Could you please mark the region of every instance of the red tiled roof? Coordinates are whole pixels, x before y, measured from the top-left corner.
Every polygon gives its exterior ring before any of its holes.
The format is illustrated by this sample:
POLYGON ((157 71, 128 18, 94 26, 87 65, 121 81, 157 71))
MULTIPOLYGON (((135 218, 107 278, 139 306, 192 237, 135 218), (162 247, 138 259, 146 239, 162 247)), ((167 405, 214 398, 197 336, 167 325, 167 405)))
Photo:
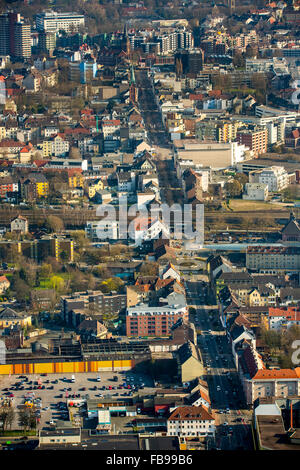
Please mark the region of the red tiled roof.
POLYGON ((296 379, 300 377, 300 372, 300 368, 297 368, 299 370, 298 374, 297 371, 293 369, 286 369, 274 370, 264 369, 258 370, 252 380, 258 380, 279 379, 296 379))
POLYGON ((184 406, 182 407, 177 407, 171 414, 168 420, 207 420, 212 421, 213 419, 212 415, 208 413, 206 409, 201 406, 198 407, 194 406, 184 406))

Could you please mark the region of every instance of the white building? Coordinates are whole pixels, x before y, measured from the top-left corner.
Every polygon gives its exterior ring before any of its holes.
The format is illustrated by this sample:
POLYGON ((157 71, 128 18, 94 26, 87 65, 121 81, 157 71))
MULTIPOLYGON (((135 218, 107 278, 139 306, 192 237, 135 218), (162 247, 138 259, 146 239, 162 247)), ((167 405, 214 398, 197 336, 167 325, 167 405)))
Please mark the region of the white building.
POLYGON ((274 192, 280 191, 286 188, 289 184, 289 177, 287 172, 284 167, 276 166, 271 167, 260 170, 254 171, 249 173, 249 182, 254 183, 260 183, 267 184, 269 192, 274 192))
POLYGON ((95 241, 108 239, 113 240, 119 240, 119 221, 111 221, 103 219, 104 220, 92 221, 87 221, 85 229, 86 236, 90 239, 95 241))
POLYGON ((169 228, 163 222, 158 219, 154 220, 147 220, 138 216, 132 223, 134 225, 130 227, 129 232, 129 237, 135 240, 135 245, 139 246, 144 242, 142 241, 147 241, 159 238, 159 237, 167 239, 171 238, 170 237, 170 233, 169 228))
POLYGON ((20 215, 19 216, 12 220, 11 223, 11 232, 16 232, 25 234, 28 233, 28 220, 24 217, 20 215))
POLYGON ((48 31, 59 32, 59 30, 63 30, 67 32, 77 31, 80 27, 84 27, 85 23, 85 19, 84 15, 72 12, 67 13, 50 11, 50 12, 37 13, 36 18, 36 27, 38 31, 48 31))
POLYGON ((187 437, 206 436, 214 436, 216 428, 215 425, 215 421, 211 414, 201 406, 184 406, 182 407, 177 407, 170 416, 167 421, 167 432, 169 436, 183 436, 187 437))
POLYGON ((288 328, 295 325, 297 326, 300 325, 300 310, 296 307, 290 306, 286 308, 269 308, 269 329, 277 329, 288 328))
POLYGON ((243 199, 248 200, 266 201, 268 197, 268 185, 263 183, 246 183, 245 186, 245 191, 243 195, 243 199))

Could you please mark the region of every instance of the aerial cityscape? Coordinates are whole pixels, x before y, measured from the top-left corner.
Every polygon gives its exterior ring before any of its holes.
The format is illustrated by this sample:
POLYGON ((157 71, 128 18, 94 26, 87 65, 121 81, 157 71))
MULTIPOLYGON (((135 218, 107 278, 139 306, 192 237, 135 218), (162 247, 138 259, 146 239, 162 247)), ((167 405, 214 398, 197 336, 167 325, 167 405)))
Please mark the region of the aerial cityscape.
POLYGON ((0 0, 0 450, 61 451, 95 450, 107 453, 106 465, 126 465, 136 468, 144 465, 195 464, 204 452, 225 451, 300 451, 300 0, 215 0, 139 0, 0 0))

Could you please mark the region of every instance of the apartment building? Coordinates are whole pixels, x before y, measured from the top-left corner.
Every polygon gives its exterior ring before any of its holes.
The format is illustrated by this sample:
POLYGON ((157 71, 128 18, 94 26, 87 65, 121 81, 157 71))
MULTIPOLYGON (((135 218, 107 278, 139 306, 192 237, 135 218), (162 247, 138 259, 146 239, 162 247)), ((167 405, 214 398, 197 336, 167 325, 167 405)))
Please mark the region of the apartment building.
MULTIPOLYGON (((100 291, 85 291, 83 292, 77 292, 70 295, 62 296, 61 299, 61 315, 64 321, 68 324, 74 324, 74 315, 71 313, 75 310, 83 312, 93 311, 98 314, 114 315, 119 312, 124 308, 126 308, 126 294, 120 294, 113 292, 109 294, 104 294, 100 291)), ((82 319, 81 316, 78 320, 79 324, 82 319)))
POLYGON ((126 336, 168 336, 171 332, 172 327, 181 317, 186 323, 188 320, 188 309, 186 305, 168 305, 152 307, 145 304, 141 304, 136 306, 127 308, 126 317, 126 336))
POLYGON ((57 134, 56 136, 51 138, 48 140, 44 140, 43 143, 43 157, 45 158, 53 156, 58 157, 66 156, 66 155, 69 151, 69 143, 64 137, 62 134, 57 134))
POLYGON ((46 31, 59 32, 59 30, 63 30, 67 32, 77 31, 80 27, 84 27, 85 23, 85 16, 74 12, 57 12, 51 11, 49 12, 43 12, 36 15, 36 29, 39 31, 46 31))
POLYGON ((247 402, 252 404, 257 398, 274 397, 300 396, 300 368, 298 367, 294 369, 281 369, 277 370, 261 369, 256 372, 252 379, 244 381, 244 386, 247 402))
POLYGON ((29 224, 28 223, 28 219, 20 215, 19 215, 11 221, 10 228, 11 232, 16 232, 24 234, 28 233, 29 224))
POLYGON ((20 14, 18 13, 9 12, 4 14, 0 15, 0 55, 11 55, 21 59, 25 59, 31 57, 31 29, 30 25, 25 23, 20 14))
POLYGON ((249 173, 249 183, 260 183, 268 185, 268 191, 273 192, 277 192, 282 190, 286 188, 289 184, 289 176, 287 171, 283 167, 279 166, 273 166, 271 167, 255 171, 249 173))
POLYGON ((201 437, 214 436, 216 428, 215 425, 215 421, 211 414, 202 406, 182 406, 178 407, 172 412, 167 421, 167 432, 169 436, 201 437))
POLYGON ((286 307, 269 308, 269 312, 268 316, 269 322, 269 329, 286 329, 292 326, 296 325, 296 326, 300 325, 300 310, 298 306, 290 306, 286 307))
POLYGON ((93 241, 103 240, 108 239, 113 240, 117 240, 120 238, 119 231, 119 222, 114 220, 110 221, 111 220, 102 219, 104 220, 92 221, 87 221, 85 229, 86 236, 93 241))
POLYGON ((268 132, 266 128, 257 126, 250 126, 246 129, 242 129, 238 131, 236 135, 237 141, 240 145, 244 145, 253 151, 254 155, 258 155, 267 152, 268 136, 268 132))
POLYGON ((247 269, 273 274, 275 274, 279 271, 287 272, 298 271, 300 270, 300 247, 288 246, 270 246, 266 247, 262 246, 248 246, 246 253, 246 265, 247 269))

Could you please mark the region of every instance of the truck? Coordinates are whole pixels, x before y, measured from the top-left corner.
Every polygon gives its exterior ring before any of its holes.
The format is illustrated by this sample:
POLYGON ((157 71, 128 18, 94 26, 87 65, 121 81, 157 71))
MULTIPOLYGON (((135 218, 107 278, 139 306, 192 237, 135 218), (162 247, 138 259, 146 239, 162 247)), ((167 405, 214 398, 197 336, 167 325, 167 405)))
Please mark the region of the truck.
POLYGON ((71 383, 75 383, 75 375, 72 375, 71 379, 71 383))

